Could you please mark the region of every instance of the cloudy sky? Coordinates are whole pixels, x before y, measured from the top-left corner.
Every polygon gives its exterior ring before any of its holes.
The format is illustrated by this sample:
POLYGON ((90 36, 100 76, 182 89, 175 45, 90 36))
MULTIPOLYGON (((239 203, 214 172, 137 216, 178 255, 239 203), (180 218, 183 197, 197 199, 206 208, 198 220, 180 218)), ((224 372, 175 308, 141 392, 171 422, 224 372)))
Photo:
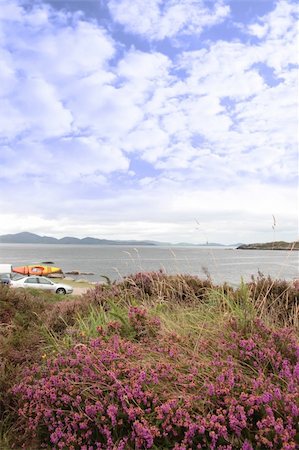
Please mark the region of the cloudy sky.
POLYGON ((297 179, 298 170, 297 143, 297 7, 294 1, 191 0, 0 0, 0 184, 0 234, 26 231, 58 237, 69 235, 80 237, 89 236, 114 239, 151 239, 175 242, 255 242, 296 239, 298 232, 297 205, 298 200, 297 179))

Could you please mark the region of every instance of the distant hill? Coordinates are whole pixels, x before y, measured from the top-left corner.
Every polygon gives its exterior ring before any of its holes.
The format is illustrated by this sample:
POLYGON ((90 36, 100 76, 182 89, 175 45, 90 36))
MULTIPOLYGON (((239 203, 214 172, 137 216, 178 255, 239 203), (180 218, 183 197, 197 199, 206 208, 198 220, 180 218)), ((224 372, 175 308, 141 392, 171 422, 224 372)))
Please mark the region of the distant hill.
POLYGON ((127 240, 122 241, 118 240, 113 240, 99 239, 90 237, 86 237, 81 239, 73 237, 64 237, 60 239, 55 238, 47 236, 40 236, 33 233, 25 232, 14 234, 9 234, 0 236, 0 243, 16 243, 39 244, 52 244, 89 245, 148 245, 150 246, 157 245, 149 241, 127 240))
POLYGON ((44 236, 39 236, 35 234, 27 232, 20 232, 22 233, 13 234, 9 234, 0 236, 0 242, 3 243, 22 243, 39 244, 43 243, 44 244, 53 244, 57 243, 57 239, 52 237, 44 236))
POLYGON ((69 237, 69 236, 58 239, 53 237, 45 236, 40 236, 36 234, 28 232, 22 232, 15 234, 9 234, 0 236, 0 243, 32 244, 55 244, 78 245, 121 245, 136 246, 140 245, 145 246, 174 246, 207 247, 225 247, 224 245, 216 243, 204 244, 197 244, 183 243, 175 244, 167 242, 163 242, 147 240, 115 240, 101 239, 90 237, 86 237, 81 239, 74 237, 69 237))
POLYGON ((238 246, 237 249, 256 250, 299 250, 299 241, 295 242, 291 242, 291 243, 283 241, 275 241, 273 242, 263 243, 243 244, 238 246))

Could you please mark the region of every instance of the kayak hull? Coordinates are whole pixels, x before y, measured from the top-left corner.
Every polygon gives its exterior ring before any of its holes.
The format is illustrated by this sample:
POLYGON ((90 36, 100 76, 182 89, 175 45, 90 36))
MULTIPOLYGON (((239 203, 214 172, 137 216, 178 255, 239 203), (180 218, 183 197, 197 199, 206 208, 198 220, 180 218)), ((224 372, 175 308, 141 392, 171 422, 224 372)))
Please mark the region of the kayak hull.
POLYGON ((16 273, 22 274, 25 275, 39 275, 47 276, 52 274, 61 273, 63 272, 60 268, 56 267, 40 265, 26 265, 28 266, 23 266, 13 267, 12 271, 16 273))

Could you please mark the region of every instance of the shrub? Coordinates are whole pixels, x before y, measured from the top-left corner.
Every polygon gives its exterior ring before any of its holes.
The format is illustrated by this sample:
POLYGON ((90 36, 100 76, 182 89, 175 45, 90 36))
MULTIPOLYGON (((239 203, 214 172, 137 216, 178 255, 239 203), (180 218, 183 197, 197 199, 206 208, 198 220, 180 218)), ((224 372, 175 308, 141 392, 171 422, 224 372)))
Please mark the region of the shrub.
POLYGON ((260 316, 267 315, 271 317, 272 321, 275 320, 279 324, 285 326, 291 325, 299 328, 299 292, 294 285, 284 280, 273 280, 269 277, 265 277, 261 274, 255 280, 254 276, 248 285, 253 302, 260 316))
POLYGON ((67 328, 74 325, 79 314, 83 314, 87 312, 90 306, 90 302, 85 297, 81 297, 81 298, 69 300, 63 300, 54 305, 48 310, 46 314, 44 323, 46 327, 56 333, 61 334, 65 332, 67 328))
POLYGON ((25 371, 23 380, 11 390, 19 402, 20 428, 27 444, 37 439, 41 444, 56 449, 124 449, 169 448, 180 450, 195 448, 210 449, 295 449, 299 431, 298 425, 299 411, 299 348, 294 335, 288 329, 276 332, 270 330, 260 321, 254 321, 252 332, 241 327, 234 321, 227 323, 226 334, 219 333, 217 344, 206 353, 208 343, 203 341, 197 352, 186 352, 186 347, 178 336, 161 334, 158 320, 155 328, 145 309, 131 308, 128 317, 137 334, 132 341, 121 337, 120 327, 113 324, 99 330, 100 336, 83 344, 78 344, 68 351, 51 360, 25 371))
POLYGON ((132 289, 135 295, 145 299, 155 298, 157 300, 161 300, 171 302, 177 302, 188 303, 205 299, 210 289, 215 288, 209 278, 205 279, 201 279, 195 276, 185 275, 167 275, 160 271, 161 272, 138 273, 126 278, 123 283, 123 286, 128 289, 132 289))
POLYGON ((172 448, 176 450, 195 449, 295 449, 298 439, 299 358, 298 341, 293 329, 281 329, 284 324, 296 326, 294 309, 298 298, 287 282, 260 278, 235 290, 227 285, 213 286, 210 279, 202 280, 187 275, 171 276, 159 272, 134 275, 118 284, 100 285, 80 298, 58 298, 50 295, 34 296, 29 292, 0 288, 0 407, 0 419, 5 426, 1 432, 8 439, 7 429, 13 424, 12 446, 39 449, 43 447, 71 449, 116 449, 172 448), (53 337, 52 345, 47 339, 53 337))
POLYGON ((55 294, 41 292, 32 294, 31 290, 14 289, 4 286, 0 286, 0 422, 5 423, 9 429, 9 422, 14 422, 14 397, 8 392, 11 386, 20 375, 23 367, 30 367, 33 363, 41 361, 44 353, 44 347, 46 343, 44 329, 45 324, 52 331, 51 326, 58 329, 58 325, 62 322, 65 329, 67 321, 75 320, 75 316, 83 303, 83 298, 78 304, 76 299, 65 300, 60 302, 55 294), (63 307, 64 301, 68 305, 63 307))

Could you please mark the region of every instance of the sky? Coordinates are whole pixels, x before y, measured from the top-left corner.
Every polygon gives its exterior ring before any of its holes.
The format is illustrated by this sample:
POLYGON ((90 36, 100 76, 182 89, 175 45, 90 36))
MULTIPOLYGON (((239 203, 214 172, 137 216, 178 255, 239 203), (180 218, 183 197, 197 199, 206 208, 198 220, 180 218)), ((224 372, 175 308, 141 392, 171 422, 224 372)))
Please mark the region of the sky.
POLYGON ((115 239, 137 239, 197 243, 216 242, 227 244, 281 240, 292 241, 298 238, 298 38, 297 31, 298 9, 294 1, 193 0, 0 0, 0 235, 25 231, 56 237, 70 236, 115 239))

